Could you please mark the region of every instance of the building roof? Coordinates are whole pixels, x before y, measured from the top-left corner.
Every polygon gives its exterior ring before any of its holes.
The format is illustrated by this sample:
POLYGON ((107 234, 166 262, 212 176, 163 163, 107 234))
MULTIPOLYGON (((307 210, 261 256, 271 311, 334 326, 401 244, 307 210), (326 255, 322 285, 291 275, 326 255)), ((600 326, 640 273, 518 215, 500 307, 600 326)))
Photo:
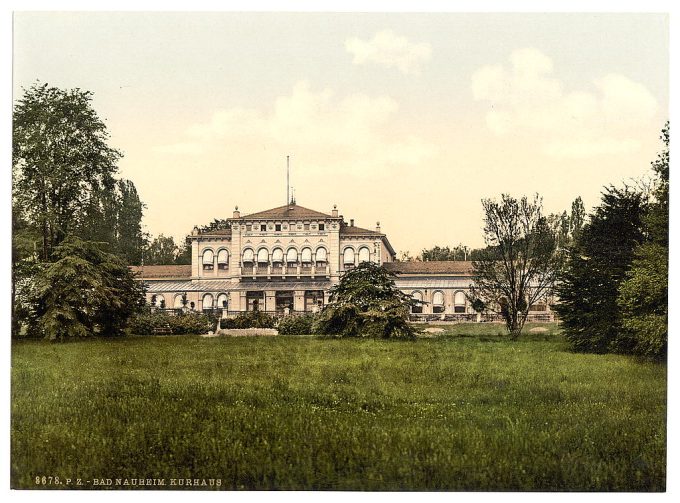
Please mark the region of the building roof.
POLYGON ((256 219, 293 220, 316 219, 321 219, 334 218, 330 215, 300 206, 292 202, 291 204, 282 206, 275 208, 254 213, 240 217, 243 219, 256 219))
POLYGON ((396 274, 442 274, 469 275, 473 273, 472 261, 426 261, 422 262, 416 261, 412 262, 391 262, 383 264, 386 269, 396 274))
POLYGON ((350 225, 347 225, 343 223, 340 229, 340 235, 361 235, 380 236, 384 236, 384 234, 380 232, 359 227, 350 225))
POLYGON ((321 290, 330 288, 332 285, 331 281, 324 280, 297 282, 285 282, 281 281, 273 282, 244 282, 236 283, 226 280, 185 280, 154 282, 148 284, 148 293, 187 292, 215 292, 238 291, 257 291, 274 290, 283 291, 306 290, 321 290))
POLYGON ((131 271, 136 275, 137 279, 182 279, 191 277, 191 265, 148 265, 144 266, 130 266, 131 271))
POLYGON ((231 228, 226 228, 228 229, 220 229, 201 231, 198 233, 202 236, 231 236, 232 232, 231 228))

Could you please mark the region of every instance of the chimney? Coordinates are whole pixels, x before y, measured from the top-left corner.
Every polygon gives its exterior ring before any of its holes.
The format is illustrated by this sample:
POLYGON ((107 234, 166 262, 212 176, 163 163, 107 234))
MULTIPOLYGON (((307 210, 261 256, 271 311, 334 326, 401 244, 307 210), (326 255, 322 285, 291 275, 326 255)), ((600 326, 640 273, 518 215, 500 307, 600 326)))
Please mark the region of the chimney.
POLYGON ((235 209, 233 213, 233 218, 236 219, 240 218, 240 211, 238 210, 238 206, 235 206, 235 209))
POLYGON ((350 226, 353 227, 354 227, 354 219, 350 219, 350 226))
POLYGON ((376 232, 380 233, 381 232, 380 223, 381 222, 377 221, 376 226, 376 232))
POLYGON ((337 205, 334 205, 333 208, 332 213, 332 217, 337 219, 338 215, 337 205))

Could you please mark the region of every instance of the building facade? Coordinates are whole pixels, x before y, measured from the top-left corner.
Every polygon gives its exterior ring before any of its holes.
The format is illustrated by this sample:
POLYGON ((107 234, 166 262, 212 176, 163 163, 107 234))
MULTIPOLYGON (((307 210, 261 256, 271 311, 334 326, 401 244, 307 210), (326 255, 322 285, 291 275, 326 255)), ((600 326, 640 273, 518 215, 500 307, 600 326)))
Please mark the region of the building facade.
MULTIPOLYGON (((424 303, 413 309, 413 319, 480 320, 471 307, 466 294, 472 282, 471 262, 397 262, 395 251, 377 221, 374 230, 355 226, 353 218, 346 222, 335 206, 329 214, 298 206, 294 202, 284 206, 242 216, 237 206, 225 229, 202 232, 196 226, 187 239, 191 241, 192 265, 142 266, 132 268, 147 286, 147 301, 158 308, 215 311, 228 315, 251 311, 261 311, 282 315, 291 313, 316 312, 328 303, 328 291, 337 283, 344 272, 368 260, 381 265, 396 275, 395 284, 401 290, 424 303)), ((535 306, 535 312, 551 314, 548 304, 535 306)))

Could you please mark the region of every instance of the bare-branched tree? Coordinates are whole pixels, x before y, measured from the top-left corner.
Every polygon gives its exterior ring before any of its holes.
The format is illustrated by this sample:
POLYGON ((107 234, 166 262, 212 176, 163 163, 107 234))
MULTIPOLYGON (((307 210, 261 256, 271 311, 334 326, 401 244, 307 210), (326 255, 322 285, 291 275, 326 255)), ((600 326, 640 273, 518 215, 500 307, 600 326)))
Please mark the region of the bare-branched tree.
POLYGON ((525 196, 518 200, 504 193, 500 202, 490 199, 482 200, 485 216, 484 236, 487 247, 473 262, 474 282, 470 289, 469 299, 478 310, 496 312, 503 316, 508 330, 513 340, 519 336, 526 321, 530 306, 551 295, 559 267, 555 236, 542 212, 542 200, 537 194, 531 202, 525 196))

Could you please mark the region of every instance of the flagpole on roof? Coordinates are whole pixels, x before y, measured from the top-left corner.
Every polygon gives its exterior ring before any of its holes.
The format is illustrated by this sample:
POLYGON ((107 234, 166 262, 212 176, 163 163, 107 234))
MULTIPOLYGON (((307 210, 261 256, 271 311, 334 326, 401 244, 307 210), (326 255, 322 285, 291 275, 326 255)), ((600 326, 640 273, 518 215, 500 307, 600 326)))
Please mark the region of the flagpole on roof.
POLYGON ((287 155, 287 198, 286 205, 290 204, 290 189, 289 178, 290 174, 289 161, 289 155, 287 155))

